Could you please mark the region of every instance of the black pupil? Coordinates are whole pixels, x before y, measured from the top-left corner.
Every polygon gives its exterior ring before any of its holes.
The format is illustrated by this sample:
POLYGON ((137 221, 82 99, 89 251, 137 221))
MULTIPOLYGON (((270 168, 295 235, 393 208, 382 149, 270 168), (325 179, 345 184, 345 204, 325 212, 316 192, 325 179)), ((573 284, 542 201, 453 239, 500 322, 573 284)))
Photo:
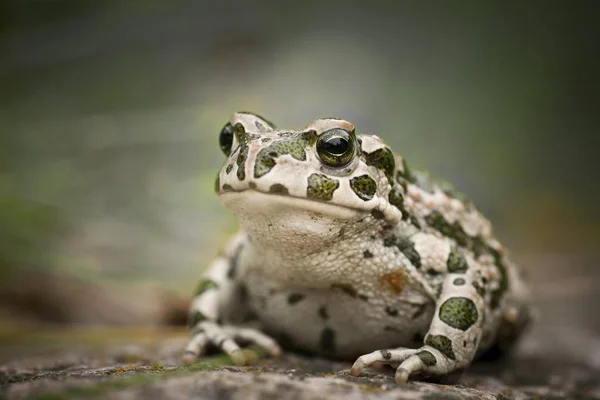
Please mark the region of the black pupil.
POLYGON ((233 127, 228 123, 222 130, 219 139, 220 144, 221 148, 222 149, 226 152, 229 152, 231 150, 231 146, 233 141, 233 127))
POLYGON ((323 145, 323 149, 328 153, 334 155, 342 155, 349 149, 349 144, 347 140, 341 137, 333 137, 326 141, 323 145))

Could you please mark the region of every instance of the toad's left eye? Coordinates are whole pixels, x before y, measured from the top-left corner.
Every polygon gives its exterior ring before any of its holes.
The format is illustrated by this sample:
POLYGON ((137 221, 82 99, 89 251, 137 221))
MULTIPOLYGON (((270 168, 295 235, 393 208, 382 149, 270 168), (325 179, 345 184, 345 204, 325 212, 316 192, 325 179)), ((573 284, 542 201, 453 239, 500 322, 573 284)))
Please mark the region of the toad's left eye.
POLYGON ((334 167, 339 167, 344 166, 351 161, 355 153, 355 140, 353 135, 349 131, 337 128, 325 132, 319 136, 316 146, 317 153, 323 162, 329 166, 334 167))
POLYGON ((234 134, 234 130, 231 124, 227 123, 223 128, 220 134, 219 139, 220 148, 226 156, 230 156, 233 140, 234 134))

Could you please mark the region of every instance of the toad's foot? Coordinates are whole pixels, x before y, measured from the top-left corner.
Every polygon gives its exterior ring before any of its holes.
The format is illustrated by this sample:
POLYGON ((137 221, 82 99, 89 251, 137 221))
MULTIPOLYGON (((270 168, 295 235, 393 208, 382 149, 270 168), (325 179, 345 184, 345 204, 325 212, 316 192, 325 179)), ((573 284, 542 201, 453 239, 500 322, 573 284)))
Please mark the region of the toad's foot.
POLYGON ((256 329, 225 325, 224 326, 211 321, 202 321, 193 330, 193 337, 186 348, 182 361, 186 364, 190 364, 196 361, 205 351, 207 344, 214 344, 218 349, 228 354, 236 365, 245 365, 250 361, 243 353, 238 342, 252 343, 267 351, 272 356, 277 356, 281 354, 281 349, 275 340, 256 329))
POLYGON ((419 349, 413 349, 401 348, 385 350, 380 350, 361 356, 356 360, 351 369, 351 375, 355 376, 359 376, 363 369, 367 367, 375 366, 379 364, 385 364, 390 365, 396 369, 395 379, 396 383, 406 383, 410 376, 419 372, 428 374, 437 375, 442 374, 446 372, 444 366, 448 365, 446 357, 434 349, 428 346, 425 346, 419 349))

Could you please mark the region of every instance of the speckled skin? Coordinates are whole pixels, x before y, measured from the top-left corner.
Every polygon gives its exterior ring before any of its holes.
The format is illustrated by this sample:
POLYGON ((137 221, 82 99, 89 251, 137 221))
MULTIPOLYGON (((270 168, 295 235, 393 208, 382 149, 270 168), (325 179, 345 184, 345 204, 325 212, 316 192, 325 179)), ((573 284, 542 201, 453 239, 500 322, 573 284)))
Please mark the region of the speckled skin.
POLYGON ((404 382, 411 378, 458 376, 477 356, 490 349, 505 350, 520 334, 530 318, 527 291, 520 274, 492 233, 491 224, 476 210, 475 206, 445 183, 434 182, 427 174, 410 171, 405 160, 395 154, 375 135, 355 135, 352 123, 334 118, 316 120, 300 131, 278 130, 269 121, 250 113, 235 113, 221 135, 221 147, 228 157, 217 178, 216 189, 223 204, 237 215, 242 228, 208 270, 191 305, 190 322, 194 337, 187 348, 185 361, 194 361, 210 342, 230 354, 238 364, 245 363, 238 342, 254 342, 276 355, 282 346, 330 357, 355 360, 351 373, 357 376, 367 365, 388 364, 397 369, 396 382, 404 382), (323 152, 319 147, 336 128, 344 131, 351 148, 341 157, 323 152))

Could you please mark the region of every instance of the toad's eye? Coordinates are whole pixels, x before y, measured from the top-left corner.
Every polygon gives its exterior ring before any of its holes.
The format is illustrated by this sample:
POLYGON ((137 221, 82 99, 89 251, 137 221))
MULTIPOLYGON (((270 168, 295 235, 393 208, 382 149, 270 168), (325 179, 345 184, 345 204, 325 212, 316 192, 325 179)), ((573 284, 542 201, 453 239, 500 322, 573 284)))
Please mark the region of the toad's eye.
POLYGON ((342 129, 337 128, 325 132, 319 136, 316 146, 317 153, 322 161, 329 166, 334 167, 339 167, 344 166, 350 162, 355 154, 355 140, 353 135, 347 131, 342 129))
POLYGON ((233 142, 234 132, 233 126, 228 122, 223 128, 220 134, 219 139, 220 148, 226 156, 229 156, 231 152, 233 142))

